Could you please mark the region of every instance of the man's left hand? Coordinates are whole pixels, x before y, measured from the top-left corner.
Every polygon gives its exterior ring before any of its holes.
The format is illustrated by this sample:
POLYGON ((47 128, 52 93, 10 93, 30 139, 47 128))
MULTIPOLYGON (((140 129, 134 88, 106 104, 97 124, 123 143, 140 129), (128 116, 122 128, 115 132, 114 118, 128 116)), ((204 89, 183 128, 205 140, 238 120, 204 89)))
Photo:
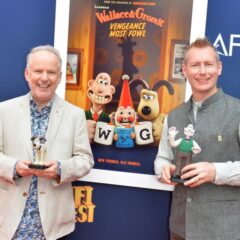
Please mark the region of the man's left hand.
POLYGON ((181 172, 182 172, 181 178, 187 180, 184 184, 185 186, 192 187, 196 187, 204 183, 210 182, 214 181, 216 175, 216 171, 215 167, 213 163, 205 162, 198 162, 200 163, 196 163, 190 164, 184 167, 181 172))
POLYGON ((32 174, 39 177, 50 179, 57 179, 57 177, 58 163, 56 161, 53 161, 49 162, 45 162, 44 165, 49 167, 43 170, 33 169, 32 170, 32 174))

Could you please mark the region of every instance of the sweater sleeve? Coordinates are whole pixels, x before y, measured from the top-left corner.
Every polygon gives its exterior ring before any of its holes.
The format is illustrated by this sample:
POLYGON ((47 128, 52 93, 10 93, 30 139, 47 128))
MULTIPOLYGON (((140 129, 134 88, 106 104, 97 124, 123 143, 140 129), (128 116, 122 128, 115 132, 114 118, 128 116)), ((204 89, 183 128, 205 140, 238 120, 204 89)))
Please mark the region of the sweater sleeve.
POLYGON ((173 153, 168 141, 168 127, 167 116, 164 121, 163 131, 162 134, 161 139, 155 161, 154 160, 154 164, 155 174, 157 178, 159 178, 161 177, 162 167, 167 164, 169 164, 172 162, 173 158, 173 153))

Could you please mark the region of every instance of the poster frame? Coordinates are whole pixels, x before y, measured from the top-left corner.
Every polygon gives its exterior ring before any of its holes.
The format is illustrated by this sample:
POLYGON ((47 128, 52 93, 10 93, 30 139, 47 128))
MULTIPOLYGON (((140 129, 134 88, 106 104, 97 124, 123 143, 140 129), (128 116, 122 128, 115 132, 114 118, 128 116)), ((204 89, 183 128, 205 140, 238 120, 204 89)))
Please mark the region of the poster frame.
MULTIPOLYGON (((171 191, 175 188, 169 185, 163 184, 157 180, 155 175, 123 172, 114 171, 110 170, 92 169, 89 174, 82 178, 81 177, 81 181, 109 184, 124 186, 135 187, 150 189, 171 191)), ((67 54, 68 36, 69 12, 70 0, 56 0, 55 30, 54 46, 59 50, 62 57, 62 66, 67 66, 66 65, 67 54)), ((192 17, 191 23, 190 42, 191 42, 198 37, 202 37, 205 36, 205 30, 207 14, 207 10, 208 0, 193 0, 192 17)), ((65 96, 65 92, 66 78, 63 78, 61 84, 57 89, 57 93, 64 98, 65 96)), ((191 94, 191 89, 187 81, 185 99, 188 99, 191 94)), ((62 68, 63 76, 66 76, 66 68, 62 68)))
POLYGON ((184 55, 185 50, 188 44, 188 41, 186 40, 179 40, 173 39, 171 43, 170 65, 169 71, 170 81, 175 82, 182 82, 186 80, 182 72, 182 63, 184 55))

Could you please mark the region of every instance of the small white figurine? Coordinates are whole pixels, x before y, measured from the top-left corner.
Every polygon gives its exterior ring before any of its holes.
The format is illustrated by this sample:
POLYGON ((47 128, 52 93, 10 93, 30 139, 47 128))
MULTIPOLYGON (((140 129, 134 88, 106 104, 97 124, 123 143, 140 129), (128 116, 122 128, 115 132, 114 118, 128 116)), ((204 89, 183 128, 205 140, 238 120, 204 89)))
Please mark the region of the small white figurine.
MULTIPOLYGON (((39 137, 33 137, 31 138, 33 149, 35 149, 35 160, 33 165, 44 165, 42 164, 46 161, 47 155, 47 149, 46 142, 46 138, 42 137, 38 138, 39 137)), ((38 168, 37 166, 36 168, 38 168)))

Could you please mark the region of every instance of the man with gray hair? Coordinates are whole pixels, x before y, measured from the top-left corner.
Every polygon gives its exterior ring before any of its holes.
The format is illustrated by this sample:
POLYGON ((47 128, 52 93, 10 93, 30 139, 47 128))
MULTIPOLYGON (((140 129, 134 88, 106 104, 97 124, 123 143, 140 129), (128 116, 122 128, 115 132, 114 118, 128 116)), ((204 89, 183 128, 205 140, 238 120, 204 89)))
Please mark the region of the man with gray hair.
POLYGON ((75 212, 73 194, 71 183, 87 174, 93 166, 93 158, 88 138, 85 115, 83 110, 63 100, 54 93, 61 79, 61 59, 57 50, 49 45, 34 47, 27 57, 27 63, 25 71, 25 77, 31 91, 26 95, 0 103, 0 221, 0 235, 3 240, 41 239, 54 240, 65 236, 74 230, 75 222, 75 212), (41 169, 32 168, 36 154, 31 140, 35 138, 46 139, 46 158, 41 169))
POLYGON ((172 196, 172 204, 170 220, 170 226, 171 240, 227 240, 225 239, 238 240, 240 237, 240 216, 239 212, 240 204, 240 190, 232 185, 240 186, 240 147, 239 134, 240 112, 240 101, 224 93, 217 86, 217 81, 222 69, 222 65, 217 52, 213 45, 205 38, 199 38, 190 45, 186 50, 182 68, 184 76, 188 79, 192 89, 192 95, 189 101, 181 105, 169 113, 165 121, 163 133, 155 161, 155 171, 157 178, 160 182, 176 186, 172 196), (181 179, 185 180, 184 183, 175 183, 171 181, 171 176, 174 172, 176 168, 176 159, 177 153, 176 148, 172 148, 167 138, 168 128, 172 126, 179 130, 180 137, 184 137, 184 128, 189 124, 193 124, 195 131, 193 138, 201 148, 201 153, 192 156, 192 162, 181 170, 181 179))

